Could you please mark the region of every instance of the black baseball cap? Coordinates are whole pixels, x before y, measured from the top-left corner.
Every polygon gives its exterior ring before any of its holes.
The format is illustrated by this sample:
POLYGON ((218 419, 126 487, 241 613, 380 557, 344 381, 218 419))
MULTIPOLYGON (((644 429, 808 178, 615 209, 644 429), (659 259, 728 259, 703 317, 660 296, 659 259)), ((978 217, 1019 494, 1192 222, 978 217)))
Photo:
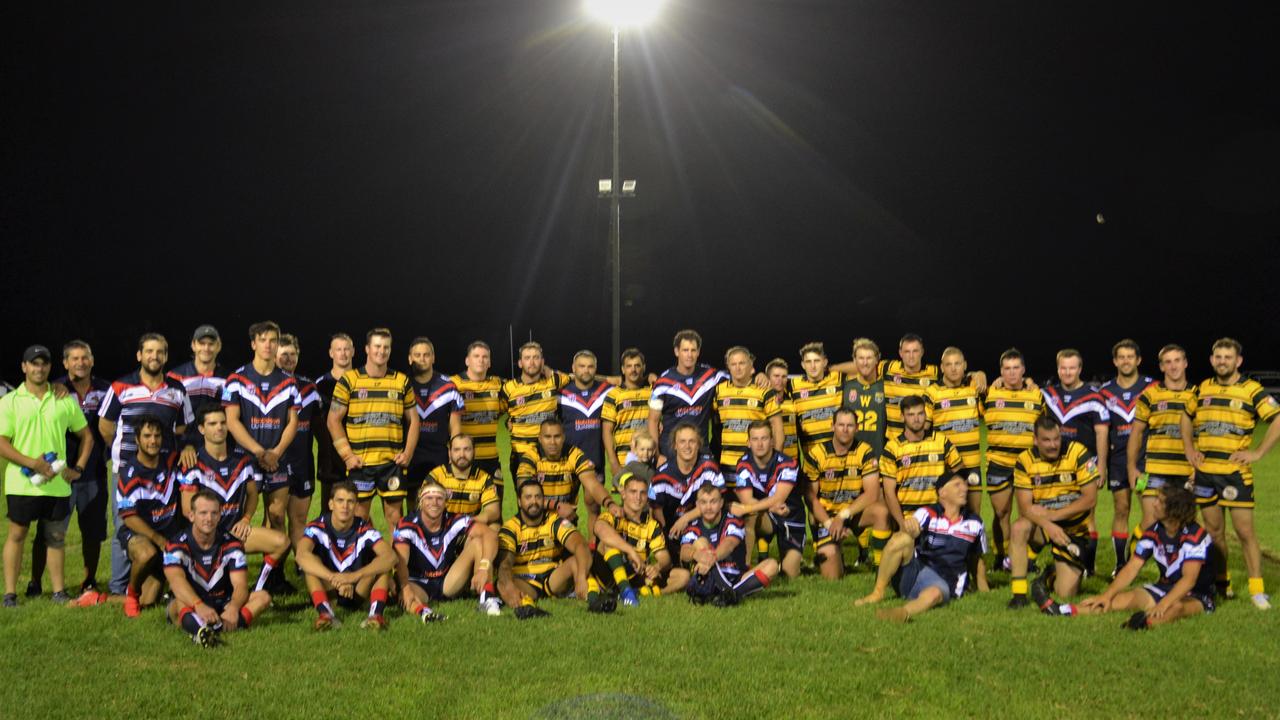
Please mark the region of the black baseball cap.
POLYGON ((192 341, 194 342, 206 338, 212 338, 215 340, 220 340, 220 335, 217 329, 213 326, 209 324, 203 324, 197 328, 193 334, 192 341))
POLYGON ((25 350, 23 356, 23 362, 29 363, 41 358, 47 362, 51 362, 51 353, 45 346, 39 345, 32 345, 25 350))

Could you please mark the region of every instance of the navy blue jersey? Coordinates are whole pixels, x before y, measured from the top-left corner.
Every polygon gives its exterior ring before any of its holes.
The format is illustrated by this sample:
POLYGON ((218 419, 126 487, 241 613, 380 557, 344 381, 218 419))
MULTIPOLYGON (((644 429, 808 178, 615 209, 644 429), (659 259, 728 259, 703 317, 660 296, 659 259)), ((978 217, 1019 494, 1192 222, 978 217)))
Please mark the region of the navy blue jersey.
POLYGON ((468 534, 475 520, 471 515, 445 513, 441 519, 440 529, 434 532, 427 529, 418 512, 401 519, 393 535, 395 546, 408 548, 408 573, 411 580, 418 582, 442 578, 446 575, 463 549, 468 534))
POLYGON ((1042 391, 1046 404, 1046 409, 1056 417, 1062 426, 1062 437, 1064 446, 1069 439, 1082 443, 1092 455, 1098 453, 1095 425, 1109 425, 1110 418, 1105 399, 1096 385, 1086 383, 1073 390, 1064 390, 1055 383, 1047 383, 1042 391))
POLYGON ((961 508, 959 519, 953 522, 946 517, 942 504, 934 504, 918 508, 912 515, 921 527, 921 534, 917 537, 915 547, 916 556, 928 567, 933 570, 948 583, 952 597, 960 597, 968 588, 968 570, 969 562, 987 551, 987 541, 981 517, 965 508, 961 508))
POLYGON ((649 407, 660 411, 662 428, 659 443, 660 453, 671 457, 670 436, 676 425, 687 422, 697 427, 702 435, 704 447, 709 447, 708 431, 716 387, 719 382, 730 379, 727 374, 706 364, 697 364, 690 375, 681 373, 674 366, 663 372, 653 386, 649 407))
POLYGON ((456 386, 447 376, 435 372, 424 384, 411 379, 419 422, 419 435, 412 462, 426 464, 429 469, 448 462, 448 444, 450 437, 450 419, 453 414, 462 413, 464 406, 463 399, 456 386))
POLYGON ((325 423, 326 417, 319 414, 322 399, 315 382, 301 375, 295 375, 299 403, 295 437, 284 454, 284 459, 293 474, 313 479, 311 471, 313 467, 313 448, 312 444, 313 434, 312 423, 325 423))
POLYGON ((559 408, 565 435, 568 442, 581 450, 586 457, 597 467, 605 467, 604 463, 602 435, 602 411, 608 391, 613 387, 604 381, 584 389, 580 389, 575 382, 571 382, 559 391, 559 408))
POLYGON ((314 421, 311 429, 316 439, 315 465, 318 478, 323 482, 330 482, 344 478, 346 474, 345 464, 335 449, 327 426, 327 422, 337 381, 329 372, 325 372, 316 380, 315 384, 319 399, 319 405, 313 417, 314 421))
POLYGON ((156 468, 149 468, 134 459, 126 460, 119 470, 117 479, 116 496, 117 509, 122 522, 126 517, 136 516, 144 520, 153 529, 165 535, 174 528, 177 514, 179 481, 178 453, 171 453, 166 457, 162 457, 156 468))
MULTIPOLYGON (((1123 458, 1126 453, 1139 398, 1147 387, 1156 381, 1148 376, 1141 376, 1130 388, 1122 388, 1114 378, 1101 386, 1100 392, 1104 399, 1109 416, 1109 442, 1112 458, 1123 458)), ((1142 457, 1140 453, 1138 465, 1142 466, 1142 457)))
POLYGON ((108 439, 111 443, 111 460, 118 468, 122 462, 133 458, 137 449, 133 420, 139 416, 148 414, 157 417, 163 426, 161 455, 177 450, 176 428, 192 424, 194 418, 188 396, 181 382, 166 376, 154 390, 142 382, 140 372, 136 371, 113 382, 99 408, 99 417, 115 423, 117 427, 115 437, 108 439))
MULTIPOLYGON (((76 482, 93 483, 104 483, 106 478, 106 444, 101 436, 98 425, 98 414, 112 386, 108 382, 95 376, 90 376, 88 389, 82 396, 74 387, 69 377, 63 376, 53 381, 67 387, 76 397, 87 422, 90 433, 94 440, 94 444, 81 476, 76 482)), ((77 434, 67 433, 67 448, 65 457, 69 463, 74 463, 79 457, 80 443, 77 434)))
POLYGON ((301 404, 295 377, 276 367, 270 374, 264 375, 256 371, 250 363, 238 369, 229 376, 223 390, 222 403, 224 407, 238 406, 240 414, 240 421, 252 438, 264 448, 271 449, 278 445, 289 420, 290 413, 297 410, 301 404))
POLYGON ((334 529, 330 513, 324 513, 305 527, 304 534, 314 542, 316 556, 328 570, 342 573, 353 572, 365 566, 375 558, 374 546, 382 539, 381 535, 369 521, 359 517, 354 517, 351 526, 341 532, 334 529))
POLYGON ((1181 579, 1184 568, 1190 563, 1200 563, 1201 567, 1195 584, 1191 591, 1195 594, 1212 595, 1214 591, 1214 581, 1218 571, 1215 553, 1211 553, 1212 541, 1208 532, 1194 521, 1175 532, 1170 532, 1161 520, 1149 528, 1135 544, 1134 555, 1145 560, 1154 558, 1160 569, 1159 585, 1173 585, 1181 579))
POLYGON ((775 496, 780 488, 787 486, 792 487, 785 504, 789 511, 786 519, 798 522, 804 522, 805 514, 804 494, 797 485, 798 477, 798 465, 797 460, 777 451, 772 451, 772 456, 764 469, 758 466, 750 452, 744 454, 737 464, 735 472, 737 488, 750 488, 755 498, 760 499, 775 496))
POLYGON ((650 484, 649 496, 652 508, 662 510, 664 522, 668 528, 678 517, 694 507, 697 490, 704 484, 709 483, 716 487, 724 489, 727 485, 718 465, 710 455, 703 455, 696 459, 690 472, 686 473, 681 470, 677 460, 673 457, 659 467, 650 484))
POLYGON ((216 364, 211 373, 202 373, 197 369, 193 360, 170 370, 166 376, 178 381, 184 386, 194 413, 207 406, 220 407, 227 374, 223 367, 216 364))
POLYGON ((234 589, 232 578, 235 573, 243 574, 248 571, 244 548, 241 542, 229 534, 216 530, 212 545, 206 547, 199 544, 189 528, 180 532, 167 543, 163 556, 164 568, 175 567, 182 569, 193 589, 203 603, 219 610, 232 600, 234 589))
POLYGON ((261 479, 253 463, 253 457, 238 449, 232 449, 225 460, 217 460, 202 447, 197 454, 197 463, 184 472, 179 471, 180 491, 193 493, 206 488, 218 495, 223 501, 218 531, 228 531, 244 516, 249 485, 261 479))
POLYGON ((718 551, 721 545, 732 538, 737 540, 737 546, 722 560, 718 562, 719 567, 729 580, 733 580, 746 569, 745 529, 741 519, 730 513, 722 512, 718 522, 709 525, 700 517, 688 526, 681 538, 681 546, 691 545, 701 538, 705 538, 710 544, 712 548, 718 551))

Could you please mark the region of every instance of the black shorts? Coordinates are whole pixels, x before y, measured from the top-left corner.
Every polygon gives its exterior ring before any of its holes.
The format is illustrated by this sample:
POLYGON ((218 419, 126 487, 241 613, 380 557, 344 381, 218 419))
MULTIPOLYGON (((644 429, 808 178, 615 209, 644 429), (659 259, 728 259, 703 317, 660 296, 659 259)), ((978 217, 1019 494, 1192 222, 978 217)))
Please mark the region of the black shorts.
POLYGON ((805 522, 796 522, 789 518, 783 518, 771 513, 769 515, 777 541, 780 559, 785 558, 787 552, 794 550, 803 554, 805 543, 805 522))
POLYGON ((1255 504, 1252 473, 1235 472, 1228 474, 1213 474, 1196 471, 1193 491, 1198 505, 1203 507, 1218 505, 1230 508, 1254 508, 1255 504))
POLYGON ((438 577, 424 578, 411 577, 410 582, 425 591, 430 601, 436 601, 446 599, 443 589, 445 574, 441 573, 438 577))
POLYGON ((392 462, 375 466, 365 466, 349 471, 347 479, 356 484, 358 499, 362 501, 371 500, 375 494, 387 500, 398 500, 406 497, 402 475, 399 467, 392 462))
POLYGON ((71 503, 77 514, 77 521, 84 542, 104 542, 107 537, 107 504, 108 494, 104 480, 72 483, 71 503))
MULTIPOLYGON (((1202 604, 1205 613, 1213 613, 1216 608, 1213 588, 1208 590, 1193 588, 1184 597, 1196 600, 1202 604)), ((1143 589, 1158 603, 1172 590, 1174 583, 1154 583, 1144 585, 1143 589)))
POLYGON ((56 522, 68 520, 71 512, 71 497, 55 497, 44 495, 14 495, 10 494, 5 496, 7 501, 7 516, 10 521, 18 525, 29 526, 35 521, 56 522))
POLYGON ((1113 456, 1109 458, 1108 465, 1108 470, 1107 487, 1112 492, 1117 492, 1130 489, 1128 480, 1127 455, 1123 453, 1118 458, 1113 456))
POLYGON ((315 491, 314 465, 309 459, 299 462, 290 462, 287 468, 289 496, 299 498, 311 498, 315 491))
MULTIPOLYGON (((177 535, 181 530, 185 529, 186 524, 186 520, 179 512, 167 528, 158 531, 167 540, 177 535)), ((126 552, 130 541, 136 534, 122 521, 117 531, 117 537, 121 546, 126 552)), ((165 547, 160 547, 159 550, 163 551, 165 547)))
POLYGON ((1079 571, 1085 571, 1083 555, 1090 538, 1085 524, 1081 523, 1076 526, 1063 526, 1062 528, 1068 537, 1068 545, 1062 546, 1049 542, 1040 529, 1036 528, 1029 543, 1032 549, 1038 553, 1046 546, 1050 546, 1054 562, 1063 562, 1079 571))
POLYGON ((261 495, 267 497, 277 491, 290 489, 290 476, 287 465, 281 462, 275 471, 267 471, 260 467, 254 466, 260 477, 259 486, 261 495))

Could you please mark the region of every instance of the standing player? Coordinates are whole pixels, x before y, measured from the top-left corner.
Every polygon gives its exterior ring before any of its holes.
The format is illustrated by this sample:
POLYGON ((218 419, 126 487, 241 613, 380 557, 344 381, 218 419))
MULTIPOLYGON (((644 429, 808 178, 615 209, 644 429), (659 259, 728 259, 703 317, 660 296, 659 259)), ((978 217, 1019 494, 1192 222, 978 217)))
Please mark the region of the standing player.
MULTIPOLYGON (((295 378, 275 365, 280 331, 275 322, 265 321, 250 325, 249 332, 254 359, 229 375, 223 391, 223 399, 227 428, 237 445, 253 458, 266 502, 265 518, 267 527, 283 534, 288 532, 287 521, 290 498, 290 479, 284 457, 295 436, 301 403, 295 378)), ((282 565, 283 553, 264 556, 264 563, 272 568, 272 584, 269 589, 274 593, 287 592, 282 565)))
POLYGON ((1203 516, 1205 527, 1213 537, 1214 548, 1222 554, 1218 566, 1222 574, 1217 580, 1225 591, 1231 587, 1227 565, 1224 507, 1230 511, 1232 523, 1241 542, 1248 577, 1248 588, 1254 606, 1264 611, 1271 607, 1262 576, 1261 553, 1253 523, 1254 495, 1252 465, 1263 457, 1280 439, 1280 422, 1271 422, 1280 412, 1280 404, 1257 381, 1243 377, 1239 371, 1243 360, 1241 343, 1231 338, 1221 338, 1214 343, 1210 360, 1215 375, 1199 383, 1196 402, 1188 408, 1187 417, 1181 421, 1182 435, 1186 457, 1196 469, 1194 491, 1203 516), (1249 449, 1258 421, 1271 423, 1257 448, 1249 449))
POLYGON ((821 342, 810 342, 800 348, 801 363, 805 374, 801 377, 790 377, 787 383, 787 395, 795 407, 798 438, 802 457, 831 438, 834 412, 841 406, 841 390, 847 378, 843 372, 828 369, 828 358, 821 342))
POLYGON ((783 441, 782 452, 792 459, 799 459, 799 449, 794 401, 787 395, 786 390, 789 368, 788 363, 781 357, 770 360, 766 365, 765 372, 770 387, 776 394, 779 400, 779 408, 783 431, 783 441))
POLYGON ((572 590, 579 599, 596 600, 588 593, 588 580, 591 564, 591 555, 586 543, 572 522, 546 510, 547 502, 543 495, 542 486, 536 479, 517 480, 518 513, 506 521, 499 533, 498 588, 503 600, 515 610, 516 618, 523 620, 548 614, 534 605, 537 599, 547 596, 561 596, 572 590))
POLYGON ((850 410, 841 407, 833 417, 832 437, 804 455, 807 497, 812 519, 814 558, 824 579, 839 580, 845 573, 842 545, 853 529, 871 528, 869 543, 875 565, 880 562, 882 549, 891 535, 887 506, 880 501, 881 491, 876 458, 871 453, 870 447, 856 439, 856 415, 850 410))
POLYGON ((710 406, 713 400, 715 387, 727 377, 725 373, 699 361, 702 339, 699 333, 689 328, 676 333, 673 340, 673 351, 677 364, 664 371, 654 384, 650 402, 650 410, 647 423, 649 434, 658 439, 660 463, 674 454, 671 435, 678 424, 689 424, 699 432, 703 446, 707 445, 709 439, 708 432, 711 417, 710 406))
POLYGON ((408 359, 412 374, 412 383, 419 421, 419 434, 412 460, 404 477, 405 497, 416 500, 419 487, 432 469, 449 463, 448 441, 461 432, 463 405, 462 397, 453 381, 433 370, 435 355, 433 343, 427 337, 418 337, 411 341, 408 359))
POLYGON ((390 573, 396 565, 396 554, 368 520, 355 514, 359 503, 357 488, 350 480, 334 484, 328 511, 309 524, 296 550, 296 555, 317 613, 314 630, 322 631, 341 626, 333 610, 333 601, 344 607, 358 607, 365 601, 369 602, 369 613, 360 626, 367 629, 386 630, 387 624, 384 615, 390 583, 390 573))
POLYGON ((781 570, 790 578, 798 577, 801 569, 805 539, 805 516, 804 493, 798 486, 799 477, 797 461, 775 449, 772 429, 764 420, 754 420, 748 428, 748 451, 737 461, 735 473, 738 501, 730 507, 730 513, 747 520, 747 548, 751 547, 753 535, 760 538, 777 537, 781 570))
POLYGON ((724 497, 718 489, 710 485, 704 485, 698 489, 696 502, 699 516, 682 534, 680 555, 682 563, 690 565, 688 585, 686 591, 695 605, 709 602, 719 607, 736 605, 744 598, 766 588, 779 571, 779 563, 768 557, 754 567, 749 567, 746 555, 745 534, 741 519, 723 510, 724 497))
POLYGON ((619 591, 624 604, 633 606, 639 602, 638 594, 650 594, 681 589, 669 583, 664 587, 658 585, 671 568, 671 558, 661 526, 651 513, 648 502, 648 481, 624 470, 619 480, 622 498, 622 513, 616 516, 608 511, 603 511, 593 527, 598 543, 596 553, 593 557, 593 579, 606 587, 612 586, 619 591))
POLYGON ((927 429, 925 399, 917 395, 903 397, 899 407, 903 420, 903 429, 888 440, 878 464, 884 499, 891 521, 900 526, 903 519, 913 514, 918 508, 937 503, 937 489, 945 480, 953 475, 965 476, 964 464, 957 449, 947 437, 937 430, 927 429))
POLYGON ((496 533, 487 525, 476 521, 472 515, 447 512, 448 491, 429 477, 422 486, 417 499, 418 510, 401 520, 394 534, 394 548, 397 554, 396 572, 402 607, 425 623, 444 618, 430 607, 431 602, 456 598, 468 588, 479 596, 479 610, 493 617, 501 613, 493 577, 493 565, 497 551, 496 533))
POLYGON ((992 536, 994 541, 996 561, 993 567, 1009 569, 1008 543, 1012 502, 1012 481, 1017 458, 1024 451, 1032 447, 1034 439, 1034 424, 1043 411, 1044 401, 1041 392, 1025 379, 1025 365, 1022 353, 1013 347, 1000 354, 1000 381, 987 390, 983 406, 983 415, 987 430, 987 467, 985 480, 993 511, 992 536))
POLYGON ((357 513, 363 519, 369 519, 373 496, 382 498, 383 513, 389 527, 394 527, 402 516, 402 502, 406 492, 401 486, 401 476, 413 455, 419 435, 417 407, 408 376, 388 368, 392 339, 390 329, 375 328, 366 333, 366 364, 343 375, 335 388, 327 425, 335 447, 341 456, 350 480, 355 484, 359 498, 357 513))
POLYGON ((629 348, 621 354, 622 383, 610 389, 606 395, 601 413, 603 446, 615 487, 620 483, 618 479, 627 460, 636 431, 646 429, 652 387, 647 381, 644 355, 637 348, 629 348))
MULTIPOLYGON (((1110 415, 1104 397, 1096 385, 1081 380, 1083 366, 1081 353, 1073 349, 1064 349, 1057 353, 1057 382, 1046 383, 1043 392, 1046 408, 1060 423, 1063 440, 1080 442, 1096 458, 1100 475, 1100 487, 1107 484, 1110 415)), ((1094 514, 1091 510, 1088 519, 1088 535, 1081 558, 1085 575, 1094 575, 1098 536, 1094 514)))
POLYGON ((320 398, 320 404, 313 416, 316 420, 312 427, 316 440, 316 476, 321 492, 321 507, 327 507, 333 483, 343 480, 346 475, 345 464, 336 449, 328 428, 327 421, 336 384, 347 371, 351 370, 354 353, 354 345, 350 336, 344 333, 336 333, 331 337, 328 352, 332 364, 330 370, 319 377, 316 382, 316 388, 320 398))
POLYGON ((594 522, 602 505, 610 507, 616 512, 620 512, 616 503, 607 493, 592 464, 579 449, 566 443, 563 429, 559 421, 552 417, 543 420, 534 448, 521 453, 514 475, 519 483, 527 479, 536 480, 542 487, 547 509, 563 518, 576 522, 579 488, 586 488, 588 501, 589 528, 594 522))
POLYGON ((1164 487, 1186 487, 1193 481, 1194 469, 1187 459, 1183 448, 1181 419, 1196 402, 1195 388, 1189 384, 1186 377, 1187 359, 1185 350, 1177 344, 1163 346, 1158 356, 1163 379, 1147 387, 1139 396, 1127 450, 1127 475, 1131 488, 1138 489, 1142 472, 1147 472, 1146 482, 1140 493, 1142 519, 1134 531, 1135 540, 1156 521, 1156 502, 1164 487))
POLYGON ((671 539, 678 538, 692 517, 686 520, 683 516, 694 510, 696 492, 703 484, 709 484, 724 492, 725 480, 719 467, 711 456, 702 452, 702 436, 698 427, 690 423, 680 423, 672 432, 673 455, 658 467, 649 490, 651 503, 655 516, 671 539))
POLYGON ((162 455, 165 424, 153 415, 144 415, 133 418, 136 449, 117 470, 116 503, 122 523, 117 534, 128 555, 129 573, 123 614, 130 618, 138 617, 142 608, 155 604, 162 588, 162 574, 161 557, 171 535, 181 528, 183 524, 178 513, 178 455, 172 452, 162 455))
POLYGON ((1058 597, 1071 598, 1078 592, 1084 571, 1080 550, 1088 538, 1088 518, 1097 501, 1098 459, 1081 443, 1066 439, 1057 420, 1052 415, 1044 414, 1035 422, 1034 447, 1019 454, 1014 473, 1014 483, 1020 517, 1013 525, 1010 549, 1013 597, 1007 607, 1014 609, 1027 606, 1028 546, 1037 551, 1046 545, 1052 545, 1051 565, 1045 573, 1056 578, 1051 584, 1058 597))
POLYGON ((519 353, 520 376, 503 382, 502 395, 507 407, 508 425, 511 445, 510 470, 514 474, 522 453, 536 448, 541 425, 545 420, 556 419, 559 405, 559 391, 570 382, 569 376, 545 367, 543 349, 539 343, 531 341, 521 346, 519 353))
POLYGON ((942 382, 930 385, 926 390, 926 416, 932 429, 941 433, 954 445, 962 460, 962 468, 958 473, 965 478, 969 486, 967 507, 975 513, 980 512, 982 492, 981 484, 980 443, 982 400, 974 386, 965 382, 967 365, 962 351, 955 347, 948 347, 943 352, 941 360, 942 382))
POLYGON ((857 440, 870 446, 874 456, 878 457, 883 450, 886 430, 886 397, 883 380, 879 374, 880 352, 877 344, 868 338, 858 338, 853 341, 853 374, 846 379, 841 388, 842 406, 854 410, 857 420, 857 440))
MULTIPOLYGON (((190 402, 193 414, 205 406, 215 405, 221 406, 222 393, 228 373, 217 361, 222 346, 219 333, 213 325, 203 324, 194 331, 191 342, 192 360, 174 368, 167 373, 167 377, 182 383, 190 402)), ((200 439, 193 426, 188 425, 183 444, 198 448, 200 439)))
POLYGON ((473 442, 469 435, 459 434, 449 440, 449 462, 432 469, 427 480, 441 485, 448 493, 446 511, 452 515, 471 515, 480 523, 496 527, 501 523, 501 502, 492 477, 475 463, 474 456, 475 451, 473 442))
POLYGON ((476 340, 468 346, 464 362, 465 371, 450 378, 457 388, 462 398, 463 410, 460 420, 460 432, 471 437, 474 442, 474 465, 494 478, 494 484, 500 504, 504 489, 503 475, 498 453, 496 440, 498 420, 507 410, 505 399, 502 394, 502 379, 488 375, 491 364, 491 349, 484 341, 476 340))
POLYGON ((778 394, 770 387, 761 387, 755 384, 754 356, 744 346, 736 346, 726 351, 725 359, 730 379, 716 385, 713 402, 720 467, 733 467, 748 451, 748 426, 756 420, 765 421, 771 429, 774 447, 781 450, 785 440, 778 394))
POLYGON ((1128 449, 1139 398, 1144 390, 1153 383, 1155 379, 1137 372, 1141 361, 1140 349, 1135 340, 1125 338, 1116 343, 1111 350, 1117 375, 1100 387, 1109 415, 1108 457, 1107 484, 1114 500, 1114 511, 1111 529, 1112 544, 1116 560, 1112 575, 1113 579, 1126 563, 1129 533, 1128 521, 1132 495, 1128 474, 1128 449))
POLYGON ((315 487, 315 464, 313 460, 313 430, 323 424, 325 415, 322 411, 323 399, 315 383, 306 377, 296 373, 300 352, 300 345, 296 337, 290 334, 283 334, 277 349, 277 363, 280 368, 294 377, 298 388, 299 404, 296 433, 283 458, 289 478, 288 521, 288 537, 291 544, 295 545, 304 532, 315 487))
MULTIPOLYGON (((580 450, 593 465, 602 471, 605 467, 602 431, 602 413, 611 384, 596 377, 597 357, 589 350, 581 350, 574 355, 572 363, 572 380, 558 392, 559 413, 567 442, 580 450)), ((589 511, 593 503, 588 503, 589 511)), ((598 506, 593 515, 598 514, 598 506)))
POLYGON ((878 369, 884 384, 886 399, 886 436, 891 438, 902 432, 904 423, 900 406, 903 398, 924 395, 928 387, 939 382, 939 366, 923 363, 924 349, 923 339, 918 335, 909 332, 899 340, 899 360, 882 360, 878 369))

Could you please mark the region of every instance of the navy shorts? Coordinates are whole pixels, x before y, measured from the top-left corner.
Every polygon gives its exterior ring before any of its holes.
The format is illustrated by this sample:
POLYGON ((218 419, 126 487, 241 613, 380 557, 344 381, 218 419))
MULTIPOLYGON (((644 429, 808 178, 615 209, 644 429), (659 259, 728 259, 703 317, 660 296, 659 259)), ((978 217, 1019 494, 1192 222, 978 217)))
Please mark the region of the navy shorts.
MULTIPOLYGON (((1201 592, 1197 592, 1194 588, 1184 596, 1198 601, 1202 604, 1205 613, 1211 613, 1215 611, 1216 607, 1213 591, 1201 592)), ((1173 587, 1173 583, 1157 583, 1144 585, 1143 588, 1157 603, 1164 598, 1173 587)))

